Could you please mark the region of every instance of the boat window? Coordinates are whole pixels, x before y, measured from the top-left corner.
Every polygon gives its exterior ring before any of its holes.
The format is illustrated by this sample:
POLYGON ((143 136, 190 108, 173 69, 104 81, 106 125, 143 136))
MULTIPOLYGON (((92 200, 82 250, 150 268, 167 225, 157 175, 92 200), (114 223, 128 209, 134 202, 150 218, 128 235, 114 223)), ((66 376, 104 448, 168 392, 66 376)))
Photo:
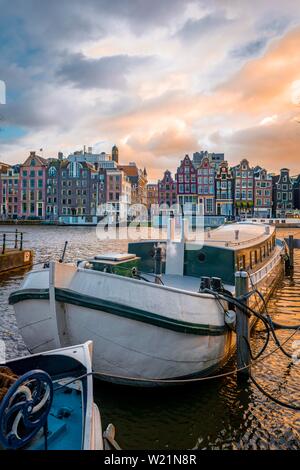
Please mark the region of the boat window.
POLYGON ((256 251, 251 251, 250 256, 250 267, 253 268, 256 263, 256 251))
POLYGON ((244 270, 245 268, 245 255, 242 255, 238 257, 238 270, 244 270))
POLYGON ((206 256, 204 252, 199 252, 198 256, 198 260, 202 263, 205 262, 206 256))

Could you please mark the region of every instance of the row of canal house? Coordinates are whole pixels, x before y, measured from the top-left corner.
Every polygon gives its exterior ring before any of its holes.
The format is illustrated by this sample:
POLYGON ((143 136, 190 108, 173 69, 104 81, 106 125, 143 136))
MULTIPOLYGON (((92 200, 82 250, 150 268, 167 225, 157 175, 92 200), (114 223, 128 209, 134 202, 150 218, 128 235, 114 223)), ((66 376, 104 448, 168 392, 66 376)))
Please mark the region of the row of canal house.
POLYGON ((169 170, 165 171, 163 178, 156 184, 147 185, 147 171, 138 169, 135 163, 120 165, 118 159, 118 149, 114 145, 111 156, 105 153, 95 154, 91 150, 76 152, 65 159, 61 153, 55 158, 46 160, 32 151, 24 163, 11 166, 0 162, 0 218, 33 218, 68 221, 69 217, 96 217, 98 204, 108 203, 114 218, 123 217, 131 203, 141 203, 149 206, 151 202, 170 206, 178 203, 182 205, 188 204, 194 206, 199 202, 203 204, 205 215, 221 215, 229 218, 250 216, 261 217, 283 217, 294 209, 300 210, 300 176, 291 177, 288 169, 283 168, 278 176, 272 175, 259 166, 252 168, 245 158, 239 164, 231 168, 223 155, 205 152, 196 152, 191 160, 187 154, 181 161, 174 178, 169 170))
POLYGON ((124 167, 118 164, 118 149, 114 145, 111 156, 105 153, 93 154, 91 147, 87 152, 78 151, 66 158, 60 152, 57 158, 45 159, 32 151, 24 163, 11 166, 0 162, 0 219, 40 219, 70 223, 80 219, 84 222, 95 222, 99 213, 100 204, 106 204, 112 220, 124 217, 134 197, 136 202, 147 203, 147 169, 139 170, 134 162, 124 167))
POLYGON ((229 218, 236 217, 258 217, 262 218, 277 217, 283 217, 294 209, 300 209, 300 175, 296 178, 290 177, 288 169, 282 169, 279 176, 274 176, 259 166, 252 168, 247 159, 243 159, 239 164, 231 168, 224 158, 224 154, 210 154, 206 152, 197 152, 191 160, 187 154, 178 167, 174 178, 169 170, 166 170, 162 179, 158 181, 158 203, 171 205, 177 202, 181 205, 190 204, 195 207, 196 203, 203 203, 204 215, 221 215, 229 218))

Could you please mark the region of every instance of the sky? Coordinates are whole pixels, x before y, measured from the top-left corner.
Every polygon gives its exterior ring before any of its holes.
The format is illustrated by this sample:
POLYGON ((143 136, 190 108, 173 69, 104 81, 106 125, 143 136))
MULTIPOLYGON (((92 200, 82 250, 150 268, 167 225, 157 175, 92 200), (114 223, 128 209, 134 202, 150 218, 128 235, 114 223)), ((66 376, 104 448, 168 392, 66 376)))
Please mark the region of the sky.
POLYGON ((56 156, 59 150, 67 154, 91 145, 95 151, 109 151, 114 144, 118 145, 121 163, 136 161, 140 167, 147 167, 150 181, 161 177, 165 169, 175 170, 184 155, 203 150, 225 153, 225 158, 233 165, 245 157, 254 165, 258 164, 275 173, 283 166, 290 168, 292 174, 300 173, 300 0, 214 0, 52 0, 0 0, 0 78, 6 85, 6 104, 0 104, 0 161, 15 163, 24 161, 30 151, 42 149, 44 158, 56 156))

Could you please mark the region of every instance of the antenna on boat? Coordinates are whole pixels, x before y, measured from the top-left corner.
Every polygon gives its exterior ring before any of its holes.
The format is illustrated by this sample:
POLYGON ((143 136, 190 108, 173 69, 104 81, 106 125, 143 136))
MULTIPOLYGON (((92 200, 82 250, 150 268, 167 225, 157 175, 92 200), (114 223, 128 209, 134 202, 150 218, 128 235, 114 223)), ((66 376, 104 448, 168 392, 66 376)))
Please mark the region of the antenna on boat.
POLYGON ((154 274, 156 275, 155 278, 155 283, 161 284, 162 264, 162 248, 158 243, 154 245, 154 274))
POLYGON ((67 247, 68 243, 68 241, 65 241, 63 252, 61 258, 59 259, 59 263, 63 263, 67 247))

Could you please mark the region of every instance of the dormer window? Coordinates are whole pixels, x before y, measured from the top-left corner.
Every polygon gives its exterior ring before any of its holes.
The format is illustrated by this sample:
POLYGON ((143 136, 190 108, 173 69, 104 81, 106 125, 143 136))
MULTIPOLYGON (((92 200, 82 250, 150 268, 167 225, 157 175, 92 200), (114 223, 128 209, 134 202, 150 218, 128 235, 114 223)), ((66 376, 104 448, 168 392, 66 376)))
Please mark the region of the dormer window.
POLYGON ((49 171, 48 173, 50 177, 56 177, 57 171, 55 167, 50 167, 49 171))

